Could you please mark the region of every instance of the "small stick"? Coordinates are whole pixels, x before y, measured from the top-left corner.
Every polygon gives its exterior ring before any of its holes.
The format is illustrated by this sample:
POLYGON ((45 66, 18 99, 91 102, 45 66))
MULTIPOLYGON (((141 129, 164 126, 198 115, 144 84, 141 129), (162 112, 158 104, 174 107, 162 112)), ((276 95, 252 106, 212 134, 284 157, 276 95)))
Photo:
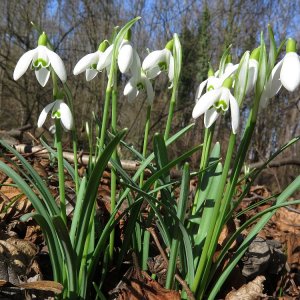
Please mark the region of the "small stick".
MULTIPOLYGON (((165 262, 168 267, 168 259, 163 248, 162 247, 160 242, 153 228, 148 228, 148 230, 152 236, 157 247, 165 262)), ((176 271, 175 278, 180 284, 181 284, 187 295, 189 300, 195 300, 195 298, 192 292, 189 288, 186 282, 180 276, 176 271)))

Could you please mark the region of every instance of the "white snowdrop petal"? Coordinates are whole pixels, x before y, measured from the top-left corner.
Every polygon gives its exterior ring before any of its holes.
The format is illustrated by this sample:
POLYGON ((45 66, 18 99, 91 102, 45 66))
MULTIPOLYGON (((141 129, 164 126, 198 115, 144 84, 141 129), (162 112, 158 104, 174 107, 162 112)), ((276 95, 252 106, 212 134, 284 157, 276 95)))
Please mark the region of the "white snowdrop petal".
POLYGON ((279 91, 282 85, 280 78, 281 69, 283 62, 283 60, 282 60, 276 64, 272 71, 270 76, 266 87, 267 97, 270 98, 274 97, 279 91))
POLYGON ((205 86, 206 86, 206 85, 208 81, 208 79, 204 80, 206 81, 201 82, 197 89, 195 98, 195 102, 197 103, 201 96, 205 86))
POLYGON ((39 128, 41 128, 45 122, 46 119, 48 114, 50 111, 54 106, 56 101, 53 102, 49 104, 44 108, 40 114, 38 119, 37 126, 39 128))
POLYGON ((222 89, 215 89, 217 90, 212 90, 203 95, 196 104, 194 108, 192 113, 192 117, 195 119, 197 118, 204 113, 220 98, 222 91, 222 89))
POLYGON ((74 129, 73 128, 73 119, 71 111, 66 103, 62 102, 59 106, 59 111, 61 115, 61 122, 65 129, 70 130, 74 129))
POLYGON ((64 64, 61 58, 54 52, 48 49, 47 50, 47 54, 49 58, 51 65, 54 71, 60 79, 62 82, 66 82, 67 78, 67 76, 64 64))
POLYGON ((145 77, 144 79, 144 83, 146 87, 147 99, 149 105, 150 103, 150 106, 153 102, 155 94, 154 93, 153 87, 149 79, 145 77))
POLYGON ((81 58, 75 66, 73 72, 74 75, 77 75, 83 72, 87 69, 93 64, 97 64, 98 63, 100 51, 96 51, 96 52, 88 54, 81 58))
POLYGON ((88 68, 87 70, 86 68, 86 80, 89 81, 95 78, 98 73, 98 72, 97 70, 88 68))
POLYGON ((100 58, 99 59, 97 66, 97 70, 100 71, 101 71, 105 68, 106 68, 111 64, 113 48, 113 45, 110 45, 102 54, 100 58))
POLYGON ((290 52, 285 55, 285 56, 283 60, 282 66, 280 74, 280 79, 282 84, 288 91, 292 92, 296 90, 300 83, 300 63, 299 56, 294 52, 290 52))
POLYGON ((37 51, 38 50, 34 49, 23 54, 18 61, 14 71, 13 76, 14 80, 18 80, 26 71, 31 63, 33 58, 37 51))
POLYGON ((118 58, 118 66, 121 73, 126 73, 128 72, 131 65, 132 65, 134 53, 132 45, 127 41, 125 41, 121 47, 119 51, 118 58))
POLYGON ((168 69, 168 73, 169 81, 172 82, 173 82, 174 76, 174 59, 172 55, 171 54, 169 61, 168 69))
POLYGON ((230 103, 231 119, 232 131, 235 135, 236 134, 238 129, 239 123, 239 106, 236 100, 232 95, 230 92, 229 99, 230 103))
POLYGON ((215 122, 219 115, 219 114, 214 108, 210 108, 212 109, 209 109, 205 112, 204 117, 204 124, 206 128, 208 128, 215 122))
POLYGON ((50 71, 46 68, 40 68, 40 69, 35 71, 35 74, 38 81, 41 86, 44 87, 47 83, 49 79, 50 75, 50 71))
POLYGON ((154 51, 147 55, 142 64, 142 69, 147 72, 148 70, 153 68, 153 67, 157 66, 159 62, 166 62, 166 52, 164 51, 165 49, 161 50, 158 50, 154 51))

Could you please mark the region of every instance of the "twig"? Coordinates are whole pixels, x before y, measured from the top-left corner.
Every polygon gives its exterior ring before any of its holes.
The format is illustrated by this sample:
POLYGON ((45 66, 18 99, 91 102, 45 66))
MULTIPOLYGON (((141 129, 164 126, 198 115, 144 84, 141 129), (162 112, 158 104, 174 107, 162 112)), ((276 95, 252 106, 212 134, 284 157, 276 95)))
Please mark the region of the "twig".
MULTIPOLYGON (((152 236, 157 247, 165 262, 168 267, 168 259, 163 248, 162 247, 160 242, 153 228, 148 228, 148 230, 152 236)), ((195 298, 192 292, 189 288, 187 284, 180 276, 176 271, 175 277, 177 281, 181 284, 187 295, 189 300, 195 300, 195 298)))

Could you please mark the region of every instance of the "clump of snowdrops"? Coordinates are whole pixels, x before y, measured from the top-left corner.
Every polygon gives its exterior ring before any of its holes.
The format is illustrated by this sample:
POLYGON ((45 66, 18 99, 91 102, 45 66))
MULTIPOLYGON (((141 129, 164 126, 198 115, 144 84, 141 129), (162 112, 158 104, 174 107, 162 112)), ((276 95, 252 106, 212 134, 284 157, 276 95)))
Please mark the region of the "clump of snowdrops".
POLYGON ((300 186, 300 175, 274 200, 273 206, 253 217, 237 229, 223 247, 215 261, 213 258, 221 231, 249 190, 252 182, 266 165, 286 148, 298 141, 299 137, 293 139, 272 155, 263 167, 251 170, 244 175, 242 171, 257 119, 269 104, 268 100, 277 94, 282 87, 292 92, 300 85, 300 64, 294 39, 285 40, 277 48, 271 27, 269 27, 269 50, 267 51, 263 35, 257 48, 245 52, 237 64, 230 62, 230 47, 224 51, 217 71, 210 67, 207 80, 201 83, 196 93, 196 102, 192 114, 194 120, 204 115, 204 141, 198 141, 192 149, 184 150, 181 155, 171 160, 168 157, 168 147, 194 128, 191 124, 170 136, 180 77, 182 52, 179 38, 176 33, 163 49, 150 52, 142 61, 132 42, 132 26, 140 19, 136 17, 119 30, 111 42, 105 39, 100 42, 98 49, 80 59, 73 69, 74 76, 84 72, 87 81, 96 80, 99 72, 107 72, 107 85, 103 107, 103 115, 99 116, 101 123, 94 122, 86 125, 90 148, 89 161, 86 172, 81 178, 78 174, 76 124, 74 117, 72 94, 67 83, 67 74, 62 60, 53 50, 47 34, 36 27, 40 34, 37 48, 24 53, 16 64, 13 76, 16 81, 29 69, 34 70, 36 78, 43 88, 52 79, 53 97, 42 111, 37 122, 38 127, 44 126, 48 114, 53 121, 52 129, 55 137, 55 148, 51 147, 42 140, 43 145, 57 161, 59 184, 59 202, 58 204, 43 180, 26 160, 12 147, 1 141, 2 145, 19 159, 20 164, 16 165, 18 172, 0 160, 0 170, 8 175, 33 204, 36 212, 22 216, 23 222, 33 217, 41 227, 49 250, 54 280, 61 283, 64 289, 61 299, 89 299, 93 295, 104 300, 103 286, 107 272, 112 264, 119 269, 129 251, 135 252, 141 268, 147 271, 147 260, 151 254, 151 235, 149 229, 154 223, 164 249, 168 249, 168 265, 165 288, 181 291, 181 298, 214 299, 228 276, 243 255, 252 240, 273 215, 300 186), (142 92, 147 102, 143 149, 141 153, 126 143, 126 129, 117 128, 117 104, 120 98, 126 97, 130 103, 142 92), (169 112, 166 127, 153 136, 153 151, 147 149, 152 108, 156 104, 153 83, 158 76, 168 76, 170 93, 169 112), (111 216, 102 228, 96 221, 96 201, 100 180, 109 161, 112 165, 111 178, 111 216), (230 113, 231 127, 229 142, 212 144, 216 119, 230 113), (66 215, 65 170, 73 177, 76 194, 76 205, 70 221, 66 215), (126 147, 141 164, 132 177, 122 167, 117 150, 117 146, 126 147), (241 243, 220 275, 216 273, 235 238, 247 227, 255 223, 241 243), (73 166, 63 159, 62 135, 72 135, 74 158, 73 166), (115 247, 115 227, 126 214, 127 219, 121 246, 115 247), (197 176, 198 184, 191 209, 187 209, 191 176, 197 176), (202 153, 198 171, 192 174, 187 160, 196 152, 202 153), (252 99, 247 120, 240 119, 240 111, 245 97, 250 95, 252 99), (171 168, 183 164, 181 182, 173 180, 170 175, 171 168), (128 78, 123 94, 118 96, 118 71, 128 78), (242 179, 245 183, 241 195, 236 199, 235 195, 236 187, 242 179), (175 273, 179 273, 187 285, 182 286, 175 280, 175 273), (142 205, 146 200, 149 209, 147 214, 142 214, 142 205), (283 59, 277 62, 278 57, 285 45, 287 49, 283 59), (174 189, 180 185, 180 196, 176 200, 174 189), (128 205, 122 213, 117 214, 123 202, 128 205), (226 157, 221 157, 221 147, 226 150, 226 157), (144 177, 145 169, 151 170, 151 175, 144 177), (98 133, 95 140, 92 133, 98 133), (111 114, 111 124, 107 123, 111 114), (117 181, 121 186, 117 191, 117 181), (94 271, 100 270, 102 275, 94 271))

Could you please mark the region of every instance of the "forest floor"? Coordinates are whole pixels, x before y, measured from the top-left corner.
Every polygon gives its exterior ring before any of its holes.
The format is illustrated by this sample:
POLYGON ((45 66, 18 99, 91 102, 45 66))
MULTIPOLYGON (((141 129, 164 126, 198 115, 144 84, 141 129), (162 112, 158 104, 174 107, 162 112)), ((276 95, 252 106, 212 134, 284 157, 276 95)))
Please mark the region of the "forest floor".
MULTIPOLYGON (((247 252, 227 281, 217 299, 235 300, 240 299, 279 299, 284 300, 300 298, 300 207, 293 207, 279 208, 276 213, 252 243, 247 252)), ((33 207, 26 197, 17 187, 11 186, 12 180, 0 172, 0 299, 21 299, 25 295, 29 299, 36 297, 40 299, 51 299, 55 293, 61 293, 62 286, 52 281, 51 267, 47 248, 41 231, 38 225, 32 220, 25 223, 20 221, 20 216, 33 211, 33 207), (39 280, 44 280, 43 284, 39 284, 39 280)), ((123 272, 116 273, 113 266, 109 272, 105 292, 116 295, 114 299, 136 299, 128 291, 134 289, 143 289, 149 300, 175 299, 173 294, 162 287, 164 283, 165 268, 162 267, 164 263, 158 249, 156 255, 149 260, 149 268, 152 273, 157 273, 158 282, 154 281, 137 268, 128 268, 135 265, 134 260, 129 258, 128 265, 123 267, 123 272), (135 284, 131 281, 133 277, 139 277, 143 275, 143 285, 135 284), (147 286, 158 293, 154 296, 146 293, 147 286), (122 292, 120 286, 131 285, 127 292, 122 292), (128 279, 124 282, 124 277, 128 279)), ((58 196, 58 181, 56 171, 47 159, 37 159, 29 156, 28 160, 39 174, 45 181, 54 195, 58 196)), ((110 174, 108 170, 102 179, 99 191, 97 214, 104 223, 110 209, 109 201, 110 189, 110 174)), ((273 202, 269 201, 231 220, 223 231, 219 240, 220 248, 224 242, 238 226, 259 212, 271 206, 273 202)), ((258 202, 271 196, 271 192, 264 186, 254 185, 236 212, 238 212, 258 202)), ((72 181, 67 179, 65 185, 69 203, 67 210, 70 219, 74 206, 74 187, 72 181)), ((116 238, 116 245, 121 241, 124 224, 118 227, 116 238)), ((233 248, 229 251, 227 261, 235 249, 233 244, 233 248)), ((247 233, 246 231, 241 234, 241 240, 247 233)), ((195 182, 191 181, 191 187, 195 186, 195 182)), ((84 168, 79 171, 84 172, 84 168)))

